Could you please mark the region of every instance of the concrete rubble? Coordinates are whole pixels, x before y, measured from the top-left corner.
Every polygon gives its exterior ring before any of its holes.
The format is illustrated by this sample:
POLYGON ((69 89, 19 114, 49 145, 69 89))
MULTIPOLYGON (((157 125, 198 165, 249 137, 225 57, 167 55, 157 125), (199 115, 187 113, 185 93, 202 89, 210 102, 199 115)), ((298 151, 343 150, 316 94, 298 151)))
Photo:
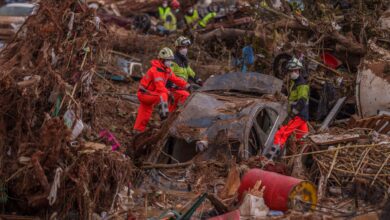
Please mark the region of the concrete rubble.
MULTIPOLYGON (((88 0, 34 1, 38 6, 28 18, 12 18, 25 23, 1 39, 0 68, 0 219, 298 219, 390 219, 390 41, 389 2, 385 0, 368 1, 352 0, 345 1, 327 0, 314 1, 256 0, 209 1, 181 0, 177 15, 179 21, 188 8, 196 4, 202 15, 214 10, 217 15, 206 28, 194 29, 179 25, 178 31, 164 37, 157 33, 159 21, 156 15, 160 0, 88 0), (191 66, 204 83, 202 87, 192 93, 184 105, 162 122, 155 111, 145 133, 133 134, 132 129, 139 104, 137 93, 139 81, 149 67, 149 62, 162 47, 174 47, 174 40, 183 34, 193 41, 189 54, 191 66), (301 57, 304 63, 304 76, 311 84, 309 134, 299 142, 290 137, 282 157, 270 162, 260 155, 272 146, 275 132, 288 119, 286 62, 293 57, 301 57), (244 46, 252 46, 254 60, 251 64, 245 63, 244 46), (289 2, 296 2, 304 9, 299 14, 289 6, 289 2)), ((11 21, 0 14, 0 25, 11 21)))

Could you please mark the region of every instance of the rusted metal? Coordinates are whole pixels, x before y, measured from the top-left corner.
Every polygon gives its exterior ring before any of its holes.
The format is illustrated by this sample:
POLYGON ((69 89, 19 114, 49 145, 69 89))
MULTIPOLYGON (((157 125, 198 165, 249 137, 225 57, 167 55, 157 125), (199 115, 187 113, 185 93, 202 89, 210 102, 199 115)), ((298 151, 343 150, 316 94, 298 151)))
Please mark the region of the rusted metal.
POLYGON ((338 100, 332 109, 327 116, 319 129, 320 132, 322 132, 326 131, 331 123, 337 115, 341 109, 344 104, 347 97, 343 97, 339 99, 338 100))
POLYGON ((385 73, 385 69, 389 67, 390 59, 390 53, 384 49, 380 47, 373 42, 369 42, 371 56, 367 56, 362 62, 359 69, 357 78, 356 89, 356 96, 359 115, 363 118, 377 115, 379 111, 390 111, 390 89, 390 75, 385 73))
POLYGON ((287 116, 286 103, 275 98, 274 93, 280 92, 282 85, 282 81, 272 76, 256 73, 229 73, 223 75, 215 76, 208 79, 201 90, 192 94, 176 119, 169 128, 169 137, 164 151, 171 155, 179 161, 184 162, 191 159, 197 154, 196 147, 197 142, 202 141, 208 143, 208 148, 201 154, 203 159, 209 159, 214 157, 221 153, 228 153, 240 158, 244 158, 261 153, 263 149, 272 145, 273 137, 278 127, 287 116))
POLYGON ((288 211, 286 210, 293 208, 302 209, 314 209, 317 203, 317 191, 315 185, 308 181, 301 180, 296 178, 258 169, 250 169, 243 177, 240 186, 238 190, 239 198, 243 199, 246 192, 248 192, 259 181, 261 181, 262 186, 265 186, 264 196, 264 200, 266 204, 270 209, 275 210, 288 211))
POLYGON ((360 137, 361 139, 361 135, 357 134, 348 134, 332 135, 328 133, 323 133, 325 134, 318 134, 309 136, 310 139, 317 145, 326 145, 342 143, 358 140, 360 137))

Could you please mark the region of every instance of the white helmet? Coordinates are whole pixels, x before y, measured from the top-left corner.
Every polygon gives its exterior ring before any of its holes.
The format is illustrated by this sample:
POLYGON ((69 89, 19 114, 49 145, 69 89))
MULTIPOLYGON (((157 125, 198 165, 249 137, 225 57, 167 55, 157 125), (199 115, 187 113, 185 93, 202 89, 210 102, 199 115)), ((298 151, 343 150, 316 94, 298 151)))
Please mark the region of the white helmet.
POLYGON ((295 70, 299 69, 299 70, 303 68, 303 66, 301 62, 296 58, 295 57, 291 59, 290 59, 287 64, 286 66, 287 70, 295 70))
POLYGON ((180 36, 175 42, 175 46, 178 47, 187 47, 191 45, 191 40, 183 36, 180 36))
POLYGON ((166 47, 162 49, 159 52, 158 57, 159 59, 168 60, 172 60, 174 59, 174 55, 173 51, 169 48, 166 47))

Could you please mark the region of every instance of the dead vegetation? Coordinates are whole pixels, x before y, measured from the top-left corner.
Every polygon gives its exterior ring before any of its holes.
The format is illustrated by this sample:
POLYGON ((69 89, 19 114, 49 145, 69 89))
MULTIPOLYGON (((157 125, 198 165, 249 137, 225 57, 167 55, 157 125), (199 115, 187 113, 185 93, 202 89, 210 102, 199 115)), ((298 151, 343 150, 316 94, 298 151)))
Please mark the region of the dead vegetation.
MULTIPOLYGON (((180 111, 162 124, 154 121, 147 132, 133 138, 130 132, 137 104, 121 97, 138 89, 135 80, 117 83, 104 78, 98 71, 119 72, 107 64, 109 50, 114 49, 136 58, 146 66, 162 46, 171 46, 181 32, 167 37, 158 36, 151 31, 140 31, 133 27, 134 16, 155 13, 160 1, 101 1, 103 9, 121 18, 112 20, 123 25, 101 22, 96 11, 77 1, 42 0, 37 14, 31 16, 0 54, 0 196, 7 213, 27 214, 47 217, 88 219, 107 211, 111 217, 128 216, 143 218, 155 216, 168 209, 187 210, 192 200, 205 193, 211 194, 226 207, 219 210, 231 211, 237 207, 237 192, 242 174, 255 167, 311 180, 319 187, 319 199, 323 199, 315 211, 316 217, 355 215, 382 208, 388 196, 390 169, 389 131, 386 122, 359 118, 349 121, 352 115, 373 116, 375 111, 360 107, 362 101, 356 103, 356 80, 363 70, 370 69, 381 79, 388 79, 388 66, 389 34, 387 1, 352 1, 349 9, 343 10, 327 1, 305 1, 306 8, 302 16, 293 14, 284 0, 279 8, 270 0, 267 7, 260 6, 259 1, 236 1, 236 11, 215 20, 206 30, 184 31, 195 42, 189 54, 194 68, 204 80, 212 74, 220 74, 241 68, 232 65, 231 58, 242 56, 241 47, 252 44, 257 60, 248 70, 274 75, 287 81, 282 69, 284 57, 304 56, 313 92, 311 102, 315 104, 312 110, 311 132, 314 133, 339 98, 346 97, 346 103, 325 128, 324 132, 318 132, 319 137, 328 137, 326 141, 307 141, 308 153, 292 143, 293 151, 278 163, 265 165, 257 156, 237 163, 224 157, 208 161, 199 161, 197 157, 184 163, 162 164, 155 163, 166 141, 170 124, 180 111), (107 145, 112 144, 97 134, 104 129, 114 133, 123 147, 115 153, 107 145), (333 55, 342 64, 335 68, 324 63, 324 53, 333 55), (332 127, 343 125, 347 122, 351 130, 333 132, 332 127), (78 121, 82 121, 85 131, 75 138, 78 121), (74 114, 69 123, 64 125, 66 112, 74 114), (337 211, 330 213, 328 207, 338 203, 337 211), (123 155, 126 147, 131 158, 123 155), (301 161, 310 157, 308 165, 301 161), (323 134, 330 125, 330 134, 323 134), (358 201, 365 205, 355 205, 358 201)), ((198 217, 215 208, 209 203, 197 213, 198 217)), ((195 1, 182 1, 182 10, 195 1)), ((292 212, 290 216, 301 217, 305 214, 292 212)))
POLYGON ((93 126, 94 118, 94 93, 93 81, 95 77, 96 67, 107 49, 108 38, 106 28, 99 21, 92 10, 75 0, 58 1, 42 1, 36 15, 31 16, 14 38, 1 53, 0 62, 0 101, 2 108, 0 115, 1 127, 0 147, 1 151, 1 181, 7 188, 8 200, 7 209, 27 213, 43 215, 49 210, 56 210, 49 213, 61 218, 71 214, 88 219, 96 210, 115 210, 115 193, 130 182, 132 170, 132 162, 120 154, 111 152, 108 148, 100 149, 86 146, 84 141, 71 141, 71 131, 76 125, 71 121, 71 129, 67 128, 60 116, 69 109, 75 113, 75 117, 93 126))

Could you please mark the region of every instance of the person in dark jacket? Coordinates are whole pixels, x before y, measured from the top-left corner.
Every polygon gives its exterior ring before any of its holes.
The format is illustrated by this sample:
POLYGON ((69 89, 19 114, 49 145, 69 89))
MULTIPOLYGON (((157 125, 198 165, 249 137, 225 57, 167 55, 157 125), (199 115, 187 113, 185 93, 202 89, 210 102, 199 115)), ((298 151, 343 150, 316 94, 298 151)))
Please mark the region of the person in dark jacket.
MULTIPOLYGON (((203 83, 201 79, 197 77, 195 73, 192 69, 189 64, 188 57, 187 58, 188 49, 191 44, 191 40, 181 35, 175 42, 175 48, 174 61, 172 65, 172 70, 176 76, 181 78, 192 85, 191 88, 196 88, 200 87, 203 83)), ((175 87, 171 82, 168 82, 167 86, 170 90, 172 95, 172 99, 170 103, 170 113, 177 109, 178 105, 182 105, 187 98, 191 94, 186 90, 180 89, 175 87)))
POLYGON ((303 68, 302 64, 297 58, 292 58, 287 65, 287 69, 289 72, 291 80, 291 85, 289 89, 289 95, 288 99, 289 103, 289 114, 291 118, 287 125, 283 126, 279 129, 275 135, 274 139, 274 143, 272 147, 269 152, 266 152, 265 156, 269 159, 273 159, 279 155, 283 148, 287 140, 292 133, 295 132, 296 140, 300 140, 304 135, 308 133, 308 127, 307 122, 309 118, 309 91, 310 89, 308 84, 300 72, 303 68))

